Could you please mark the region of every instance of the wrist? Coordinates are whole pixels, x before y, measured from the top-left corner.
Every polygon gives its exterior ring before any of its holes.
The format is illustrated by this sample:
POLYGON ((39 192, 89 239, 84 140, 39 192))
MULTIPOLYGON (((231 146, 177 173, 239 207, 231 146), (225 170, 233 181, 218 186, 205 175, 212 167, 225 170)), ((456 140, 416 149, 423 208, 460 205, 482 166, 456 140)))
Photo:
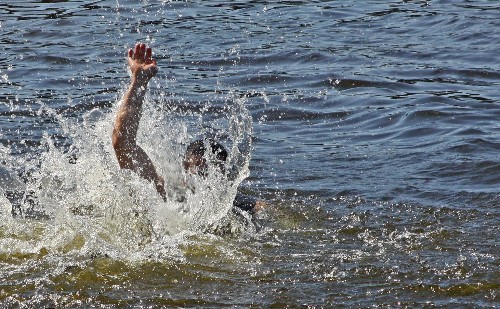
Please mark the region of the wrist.
POLYGON ((136 76, 132 76, 131 81, 131 86, 134 88, 141 88, 146 89, 148 84, 149 80, 136 76))
POLYGON ((134 79, 132 79, 132 80, 129 87, 129 91, 128 91, 131 96, 136 98, 138 99, 142 99, 140 98, 144 97, 147 87, 147 83, 144 83, 134 79))
POLYGON ((148 81, 146 81, 143 79, 136 77, 133 76, 131 81, 130 82, 130 88, 141 92, 145 91, 148 86, 148 81))

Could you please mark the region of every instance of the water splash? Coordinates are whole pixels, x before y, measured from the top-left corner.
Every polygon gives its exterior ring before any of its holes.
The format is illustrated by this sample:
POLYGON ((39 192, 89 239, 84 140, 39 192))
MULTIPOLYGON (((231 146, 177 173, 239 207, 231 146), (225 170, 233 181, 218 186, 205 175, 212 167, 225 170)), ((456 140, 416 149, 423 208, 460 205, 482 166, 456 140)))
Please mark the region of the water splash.
POLYGON ((218 127, 211 134, 223 138, 223 143, 229 146, 229 158, 226 170, 239 170, 231 179, 211 167, 207 179, 191 177, 182 172, 181 163, 184 149, 193 137, 207 134, 205 129, 200 131, 199 123, 192 123, 185 118, 202 120, 204 115, 188 110, 181 113, 162 97, 147 98, 138 134, 138 142, 148 153, 167 183, 169 199, 164 202, 151 184, 129 171, 119 169, 111 144, 111 135, 114 118, 119 102, 110 110, 96 109, 88 111, 80 118, 68 118, 47 107, 42 107, 44 113, 52 115, 60 127, 66 141, 61 147, 48 132, 44 133, 40 145, 31 152, 14 156, 10 148, 2 147, 0 153, 3 164, 0 171, 1 192, 0 199, 0 215, 3 223, 0 227, 0 254, 40 254, 45 252, 61 255, 91 256, 104 255, 116 258, 143 258, 146 253, 171 255, 176 243, 185 235, 197 233, 218 222, 227 215, 231 208, 238 186, 247 175, 250 157, 252 126, 251 116, 245 106, 245 99, 231 94, 226 98, 228 109, 217 118, 212 116, 211 123, 202 127, 218 127), (226 124, 226 129, 221 129, 220 123, 226 124))

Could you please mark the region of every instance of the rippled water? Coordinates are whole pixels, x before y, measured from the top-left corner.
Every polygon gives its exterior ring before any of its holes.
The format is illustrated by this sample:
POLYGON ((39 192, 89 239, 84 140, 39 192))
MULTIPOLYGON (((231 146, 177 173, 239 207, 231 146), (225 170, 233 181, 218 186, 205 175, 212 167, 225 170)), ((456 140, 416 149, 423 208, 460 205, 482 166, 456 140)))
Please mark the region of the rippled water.
POLYGON ((496 1, 207 1, 52 1, 12 1, 0 4, 0 178, 2 186, 0 240, 0 301, 2 307, 157 306, 367 307, 372 306, 498 307, 499 290, 500 118, 500 4, 496 1), (257 227, 238 225, 237 232, 224 236, 206 232, 194 222, 215 220, 230 207, 227 201, 200 203, 196 199, 182 212, 173 203, 162 203, 145 183, 119 171, 108 142, 113 115, 128 80, 124 52, 138 40, 152 45, 161 70, 151 84, 140 140, 165 175, 174 181, 183 144, 198 134, 217 134, 230 144, 249 133, 254 137, 249 176, 240 189, 271 204, 256 217, 257 227), (38 192, 45 217, 11 216, 12 192, 23 192, 27 188, 38 192), (248 111, 253 120, 253 127, 244 121, 248 111))

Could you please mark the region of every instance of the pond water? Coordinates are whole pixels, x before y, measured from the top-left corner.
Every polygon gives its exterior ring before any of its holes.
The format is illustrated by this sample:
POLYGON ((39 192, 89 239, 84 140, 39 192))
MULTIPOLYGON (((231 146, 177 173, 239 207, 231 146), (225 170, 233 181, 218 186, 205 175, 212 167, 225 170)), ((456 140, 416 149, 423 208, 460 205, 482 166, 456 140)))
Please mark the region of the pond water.
POLYGON ((496 1, 208 1, 54 0, 50 1, 11 1, 0 4, 0 299, 1 307, 216 307, 227 306, 246 307, 382 307, 494 307, 499 304, 500 108, 500 4, 496 1), (139 40, 152 46, 160 69, 150 86, 139 133, 139 143, 148 152, 171 188, 184 178, 179 164, 187 142, 202 135, 220 137, 243 172, 234 184, 214 176, 196 184, 203 188, 183 203, 160 200, 152 186, 131 173, 120 171, 110 143, 114 116, 129 79, 125 52, 139 40), (237 185, 242 192, 269 203, 267 209, 254 215, 228 216, 237 185), (238 153, 238 145, 251 143, 252 153, 238 153))

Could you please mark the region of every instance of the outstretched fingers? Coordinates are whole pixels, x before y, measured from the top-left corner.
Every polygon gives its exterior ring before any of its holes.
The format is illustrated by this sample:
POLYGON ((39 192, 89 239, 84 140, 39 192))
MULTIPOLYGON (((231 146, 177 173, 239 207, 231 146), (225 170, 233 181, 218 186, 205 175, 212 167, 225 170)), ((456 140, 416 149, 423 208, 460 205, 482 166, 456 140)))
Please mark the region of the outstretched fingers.
POLYGON ((153 62, 152 57, 152 49, 149 47, 147 47, 146 50, 145 58, 145 62, 149 64, 149 63, 153 62))
POLYGON ((140 63, 144 63, 148 64, 156 62, 154 61, 156 60, 152 58, 152 50, 151 48, 146 46, 146 44, 142 43, 137 43, 134 49, 129 49, 128 53, 128 57, 140 63))
POLYGON ((144 53, 142 50, 141 43, 137 43, 135 46, 134 50, 132 51, 133 52, 129 51, 129 55, 132 59, 136 61, 141 62, 141 59, 142 61, 144 57, 144 53))
POLYGON ((158 71, 157 64, 156 60, 152 56, 152 48, 148 47, 143 43, 137 43, 134 48, 128 49, 128 64, 132 74, 135 77, 139 77, 140 80, 147 83, 158 71))

